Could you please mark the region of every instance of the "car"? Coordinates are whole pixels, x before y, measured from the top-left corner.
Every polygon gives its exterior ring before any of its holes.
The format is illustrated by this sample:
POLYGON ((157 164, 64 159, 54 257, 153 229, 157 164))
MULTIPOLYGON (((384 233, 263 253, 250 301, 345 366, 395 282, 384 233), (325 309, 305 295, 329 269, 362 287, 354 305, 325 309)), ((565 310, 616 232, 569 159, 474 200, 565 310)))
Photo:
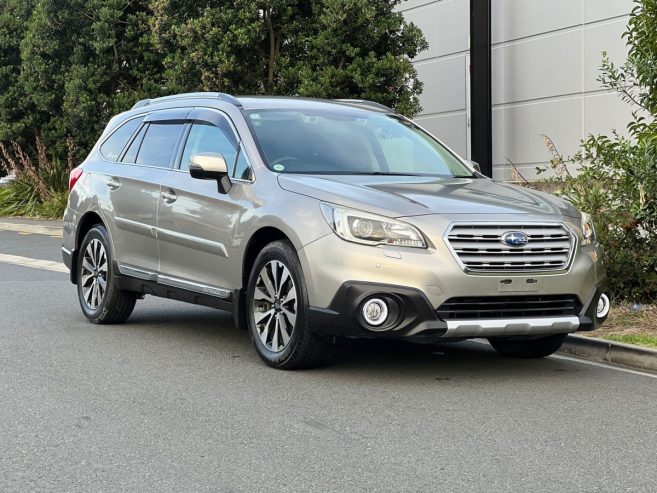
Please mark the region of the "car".
MULTIPOLYGON (((9 184, 16 179, 16 177, 15 173, 5 174, 3 175, 0 173, 0 187, 4 186, 9 184)), ((1 172, 3 171, 0 168, 0 172, 1 172)))
POLYGON ((486 177, 415 122, 382 105, 364 100, 324 100, 294 97, 236 97, 221 93, 188 93, 137 102, 131 110, 113 117, 85 161, 71 172, 62 251, 84 315, 97 325, 126 322, 138 300, 148 294, 231 311, 236 326, 247 330, 263 362, 278 369, 311 368, 326 362, 341 340, 386 338, 436 344, 484 337, 503 357, 542 358, 558 350, 569 333, 594 330, 603 323, 609 310, 605 268, 591 217, 556 196, 496 181, 486 177))

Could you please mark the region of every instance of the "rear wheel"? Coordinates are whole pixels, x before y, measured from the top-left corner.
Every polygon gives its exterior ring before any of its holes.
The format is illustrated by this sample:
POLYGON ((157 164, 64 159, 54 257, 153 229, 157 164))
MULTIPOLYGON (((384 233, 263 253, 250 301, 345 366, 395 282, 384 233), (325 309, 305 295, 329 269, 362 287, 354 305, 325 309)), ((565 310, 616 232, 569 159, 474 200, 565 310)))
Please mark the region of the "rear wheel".
POLYGON ((83 313, 91 322, 101 324, 121 323, 127 320, 134 308, 137 297, 136 293, 119 290, 112 261, 109 237, 103 225, 96 225, 90 229, 82 242, 78 256, 77 273, 77 279, 78 297, 83 313))
POLYGON ((535 359, 547 357, 560 349, 568 334, 558 334, 542 337, 519 337, 497 338, 488 338, 489 342, 498 353, 504 356, 516 358, 535 359))
POLYGON ((300 263, 292 245, 284 241, 277 241, 268 245, 261 251, 254 264, 249 279, 246 301, 247 317, 249 332, 255 348, 262 360, 268 365, 276 368, 289 370, 316 367, 325 362, 331 345, 320 336, 311 332, 308 326, 308 300, 307 291, 300 263))

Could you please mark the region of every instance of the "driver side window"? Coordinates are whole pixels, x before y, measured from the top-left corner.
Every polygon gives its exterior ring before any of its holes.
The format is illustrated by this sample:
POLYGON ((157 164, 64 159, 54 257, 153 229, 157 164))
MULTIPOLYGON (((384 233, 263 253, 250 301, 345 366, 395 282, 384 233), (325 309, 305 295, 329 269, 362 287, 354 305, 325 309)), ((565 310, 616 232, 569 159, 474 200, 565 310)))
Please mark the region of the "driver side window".
POLYGON ((225 159, 229 172, 233 170, 238 153, 238 145, 237 140, 230 128, 220 128, 214 125, 203 122, 194 122, 187 138, 181 161, 180 170, 189 170, 189 162, 191 155, 199 153, 221 153, 225 159))

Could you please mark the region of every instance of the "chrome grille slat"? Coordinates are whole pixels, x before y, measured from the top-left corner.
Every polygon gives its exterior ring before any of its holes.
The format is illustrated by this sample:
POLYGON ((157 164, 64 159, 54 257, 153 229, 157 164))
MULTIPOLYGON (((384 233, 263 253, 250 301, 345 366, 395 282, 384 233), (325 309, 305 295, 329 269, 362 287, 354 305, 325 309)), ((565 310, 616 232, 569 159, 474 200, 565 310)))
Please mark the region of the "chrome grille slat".
POLYGON ((464 270, 476 272, 510 272, 559 271, 567 268, 574 248, 575 240, 571 233, 564 225, 559 223, 541 224, 460 224, 453 225, 446 236, 447 243, 464 270), (530 240, 524 247, 514 247, 504 244, 501 236, 510 231, 524 232, 530 240))

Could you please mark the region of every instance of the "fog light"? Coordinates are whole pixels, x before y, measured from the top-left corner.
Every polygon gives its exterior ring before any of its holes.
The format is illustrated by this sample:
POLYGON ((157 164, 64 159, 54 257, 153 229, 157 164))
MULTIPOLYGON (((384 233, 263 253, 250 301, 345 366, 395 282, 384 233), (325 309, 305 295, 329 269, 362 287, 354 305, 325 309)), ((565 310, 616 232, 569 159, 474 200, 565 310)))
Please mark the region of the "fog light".
POLYGON ((373 298, 364 303, 362 309, 362 315, 367 324, 374 326, 380 326, 385 322, 388 316, 388 307, 385 301, 377 298, 373 298))
POLYGON ((609 312, 610 308, 610 302, 609 298, 607 294, 603 293, 600 297, 597 306, 596 314, 599 319, 606 317, 609 312))

